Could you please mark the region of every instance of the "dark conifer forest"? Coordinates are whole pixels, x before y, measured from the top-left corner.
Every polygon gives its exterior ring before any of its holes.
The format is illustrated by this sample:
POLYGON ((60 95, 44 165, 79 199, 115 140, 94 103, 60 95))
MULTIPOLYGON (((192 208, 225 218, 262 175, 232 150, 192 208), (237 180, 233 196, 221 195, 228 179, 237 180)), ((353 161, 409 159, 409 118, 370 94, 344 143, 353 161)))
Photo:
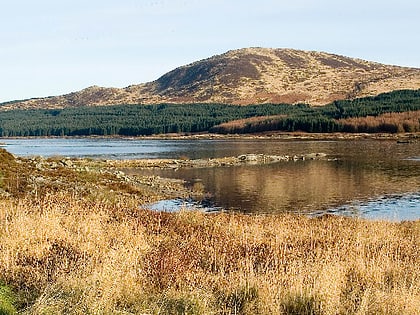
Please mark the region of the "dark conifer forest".
POLYGON ((138 136, 158 134, 207 132, 222 133, 255 133, 268 131, 341 132, 413 132, 420 131, 420 90, 401 90, 369 97, 350 100, 336 101, 325 106, 314 107, 304 104, 263 104, 243 106, 220 104, 190 104, 126 105, 48 109, 0 111, 0 136, 5 137, 38 136, 88 136, 92 135, 107 136, 111 135, 138 136))

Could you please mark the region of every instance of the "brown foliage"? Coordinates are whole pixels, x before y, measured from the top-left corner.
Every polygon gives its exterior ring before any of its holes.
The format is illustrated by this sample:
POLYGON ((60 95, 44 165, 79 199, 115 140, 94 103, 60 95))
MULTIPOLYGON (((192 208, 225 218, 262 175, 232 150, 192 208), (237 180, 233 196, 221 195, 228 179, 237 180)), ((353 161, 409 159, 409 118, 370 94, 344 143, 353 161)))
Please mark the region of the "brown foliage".
POLYGON ((270 128, 270 124, 276 124, 279 119, 286 117, 286 115, 275 115, 271 116, 263 116, 253 117, 245 119, 235 120, 220 124, 216 126, 212 127, 211 131, 219 133, 226 134, 242 133, 251 132, 254 130, 260 131, 264 129, 270 130, 275 128, 270 128))
POLYGON ((391 132, 395 133, 400 132, 420 132, 420 111, 408 111, 410 112, 394 113, 388 113, 377 116, 371 116, 355 118, 341 119, 337 121, 344 126, 344 131, 351 132, 391 132))

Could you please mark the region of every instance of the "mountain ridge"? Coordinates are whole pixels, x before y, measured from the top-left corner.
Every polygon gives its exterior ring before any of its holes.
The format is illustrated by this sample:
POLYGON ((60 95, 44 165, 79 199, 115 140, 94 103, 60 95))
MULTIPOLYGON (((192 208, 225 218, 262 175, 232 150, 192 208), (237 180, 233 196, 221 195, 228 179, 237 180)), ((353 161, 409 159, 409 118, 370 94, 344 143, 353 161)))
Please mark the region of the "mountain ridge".
POLYGON ((420 69, 385 64, 323 52, 298 50, 287 48, 245 48, 230 51, 175 68, 153 81, 129 86, 124 88, 107 88, 94 86, 64 95, 9 102, 0 104, 2 110, 22 108, 55 108, 128 104, 187 103, 222 103, 243 105, 265 103, 305 103, 318 106, 327 104, 335 100, 350 99, 359 97, 372 96, 395 90, 420 88, 420 69))

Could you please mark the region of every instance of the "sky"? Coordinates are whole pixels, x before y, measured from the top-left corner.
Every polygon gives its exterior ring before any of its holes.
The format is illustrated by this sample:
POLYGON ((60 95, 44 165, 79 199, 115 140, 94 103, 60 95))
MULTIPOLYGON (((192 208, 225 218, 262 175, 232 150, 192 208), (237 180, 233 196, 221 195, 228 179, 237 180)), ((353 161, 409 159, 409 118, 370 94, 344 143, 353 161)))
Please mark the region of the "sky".
POLYGON ((420 68, 420 0, 262 0, 25 0, 0 0, 0 102, 70 93, 95 85, 106 87, 122 87, 152 81, 174 68, 234 49, 249 47, 286 48, 321 51, 390 64, 420 68))

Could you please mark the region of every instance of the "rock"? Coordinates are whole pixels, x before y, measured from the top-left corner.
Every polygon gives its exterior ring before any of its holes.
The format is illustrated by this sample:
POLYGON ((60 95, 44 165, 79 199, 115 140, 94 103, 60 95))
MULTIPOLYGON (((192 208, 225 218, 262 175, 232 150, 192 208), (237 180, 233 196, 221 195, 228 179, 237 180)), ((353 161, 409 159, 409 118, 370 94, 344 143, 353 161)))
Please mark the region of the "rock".
POLYGON ((39 162, 40 163, 36 163, 35 168, 40 171, 43 171, 45 169, 43 163, 39 162))
MULTIPOLYGON (((237 159, 241 162, 256 164, 261 163, 259 164, 272 163, 283 161, 289 161, 290 157, 291 156, 285 155, 275 155, 255 154, 246 154, 242 155, 239 155, 237 159)), ((305 157, 296 155, 291 158, 294 160, 304 160, 304 158, 305 157)))
POLYGON ((117 179, 124 179, 125 177, 125 173, 121 171, 117 171, 116 170, 115 175, 117 179))
POLYGON ((61 160, 61 164, 64 166, 71 167, 73 166, 73 162, 69 159, 63 159, 65 160, 61 160))
POLYGON ((307 159, 309 159, 313 160, 325 158, 328 155, 324 153, 309 153, 311 154, 306 154, 303 156, 307 159))
POLYGON ((238 156, 238 158, 240 161, 249 162, 256 162, 260 160, 263 160, 263 155, 261 154, 245 154, 238 156))

